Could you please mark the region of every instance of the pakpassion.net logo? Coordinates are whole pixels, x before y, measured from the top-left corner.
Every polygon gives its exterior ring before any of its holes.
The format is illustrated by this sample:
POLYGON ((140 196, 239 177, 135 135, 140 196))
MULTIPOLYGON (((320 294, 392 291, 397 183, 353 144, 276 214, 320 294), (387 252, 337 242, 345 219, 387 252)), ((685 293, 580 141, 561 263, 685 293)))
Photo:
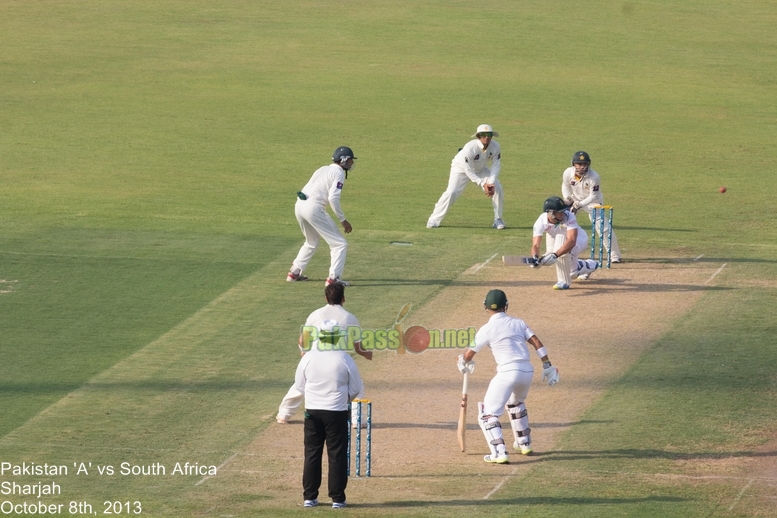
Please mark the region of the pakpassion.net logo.
POLYGON ((413 353, 421 353, 429 349, 440 350, 461 349, 469 347, 475 341, 476 327, 470 327, 462 329, 429 330, 422 326, 412 326, 405 329, 398 319, 393 328, 373 330, 354 326, 343 328, 335 326, 330 330, 322 330, 314 326, 303 326, 302 331, 302 351, 309 351, 315 342, 319 351, 354 351, 355 342, 361 342, 361 348, 365 351, 392 351, 402 354, 406 351, 413 353))

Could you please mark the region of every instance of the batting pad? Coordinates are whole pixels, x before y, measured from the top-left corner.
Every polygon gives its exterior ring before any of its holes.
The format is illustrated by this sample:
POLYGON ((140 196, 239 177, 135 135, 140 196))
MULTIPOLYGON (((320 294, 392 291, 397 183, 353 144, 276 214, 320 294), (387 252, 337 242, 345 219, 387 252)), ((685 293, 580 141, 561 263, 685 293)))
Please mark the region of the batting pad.
POLYGON ((563 283, 567 285, 571 285, 571 258, 569 254, 565 254, 564 256, 558 258, 557 262, 554 264, 556 265, 557 277, 559 283, 563 283))

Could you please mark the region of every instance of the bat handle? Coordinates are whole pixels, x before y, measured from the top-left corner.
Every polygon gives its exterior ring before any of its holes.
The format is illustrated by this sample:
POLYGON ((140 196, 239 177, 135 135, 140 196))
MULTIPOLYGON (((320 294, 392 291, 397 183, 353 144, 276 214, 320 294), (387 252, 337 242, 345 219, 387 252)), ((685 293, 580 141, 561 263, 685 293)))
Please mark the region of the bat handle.
POLYGON ((463 375, 464 376, 463 383, 462 394, 465 395, 468 393, 468 378, 469 372, 465 371, 463 375))

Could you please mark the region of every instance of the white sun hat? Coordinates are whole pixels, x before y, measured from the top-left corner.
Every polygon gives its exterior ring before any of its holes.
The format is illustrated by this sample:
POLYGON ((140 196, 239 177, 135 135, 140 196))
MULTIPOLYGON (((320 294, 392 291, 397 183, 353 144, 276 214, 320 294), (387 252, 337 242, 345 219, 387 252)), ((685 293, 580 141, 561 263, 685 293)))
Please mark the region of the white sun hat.
POLYGON ((500 135, 496 132, 495 132, 491 126, 487 124, 481 124, 477 129, 476 133, 472 135, 472 138, 476 138, 477 134, 479 133, 492 132, 494 137, 498 137, 500 135))

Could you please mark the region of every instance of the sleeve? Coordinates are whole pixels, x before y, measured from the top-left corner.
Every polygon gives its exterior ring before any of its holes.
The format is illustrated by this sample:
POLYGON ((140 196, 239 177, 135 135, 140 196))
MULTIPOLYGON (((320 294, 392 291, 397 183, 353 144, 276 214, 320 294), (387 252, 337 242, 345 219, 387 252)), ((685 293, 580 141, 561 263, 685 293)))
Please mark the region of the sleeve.
POLYGON ((534 224, 533 229, 533 237, 542 237, 544 233, 544 228, 545 226, 543 221, 542 214, 536 221, 534 224))
POLYGON ((485 346, 489 345, 490 339, 488 329, 488 325, 486 324, 478 330, 475 337, 474 344, 469 347, 470 348, 477 352, 481 351, 485 346))
POLYGON ((308 363, 309 355, 303 356, 298 365, 295 375, 295 382, 294 386, 300 393, 304 394, 305 390, 306 381, 305 372, 305 367, 308 363))
POLYGON ((357 367, 351 356, 344 356, 348 370, 349 378, 348 388, 349 398, 349 402, 363 393, 364 389, 363 382, 357 367))
POLYGON ((329 195, 328 197, 330 205, 334 213, 340 222, 342 222, 346 219, 343 211, 340 205, 340 198, 345 179, 345 175, 342 169, 335 167, 338 170, 335 174, 329 189, 329 195))
POLYGON ((562 174, 562 187, 561 185, 562 198, 565 200, 570 199, 574 199, 573 191, 569 184, 570 180, 568 172, 570 170, 566 169, 562 174))
POLYGON ((600 190, 600 177, 594 172, 589 172, 590 178, 586 179, 585 184, 588 191, 588 196, 579 202, 580 207, 586 207, 590 205, 603 204, 603 197, 600 190))
POLYGON ((489 182, 492 183, 499 176, 501 169, 501 148, 499 144, 492 140, 491 145, 495 145, 495 151, 496 153, 492 160, 490 169, 489 182))
POLYGON ((524 340, 527 341, 533 336, 536 334, 528 327, 528 326, 524 324, 524 340))
POLYGON ((469 141, 462 150, 464 163, 464 171, 470 180, 481 187, 486 183, 486 178, 481 178, 471 165, 475 157, 477 148, 473 144, 473 142, 480 143, 477 141, 469 141))

